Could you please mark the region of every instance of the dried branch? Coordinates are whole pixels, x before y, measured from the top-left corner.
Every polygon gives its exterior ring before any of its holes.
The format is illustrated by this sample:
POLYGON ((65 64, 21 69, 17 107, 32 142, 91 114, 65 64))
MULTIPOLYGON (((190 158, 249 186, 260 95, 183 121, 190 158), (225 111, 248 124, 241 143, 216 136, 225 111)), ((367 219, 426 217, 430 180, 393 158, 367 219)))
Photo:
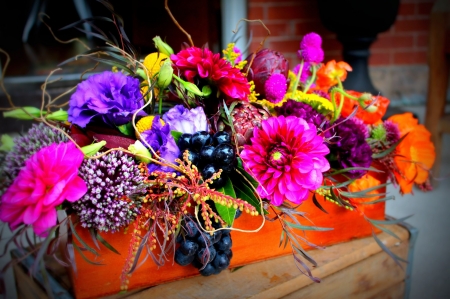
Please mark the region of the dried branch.
POLYGON ((168 0, 165 0, 165 8, 171 18, 175 24, 187 37, 189 41, 191 46, 192 46, 193 48, 194 44, 192 40, 191 36, 188 32, 184 30, 175 18, 171 12, 168 5, 168 0))

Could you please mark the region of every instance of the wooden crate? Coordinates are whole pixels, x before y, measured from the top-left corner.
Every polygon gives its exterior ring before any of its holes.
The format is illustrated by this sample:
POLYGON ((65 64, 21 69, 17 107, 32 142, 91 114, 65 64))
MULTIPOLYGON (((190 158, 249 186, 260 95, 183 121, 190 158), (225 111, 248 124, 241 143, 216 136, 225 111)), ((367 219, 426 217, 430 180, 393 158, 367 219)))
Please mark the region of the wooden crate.
MULTIPOLYGON (((298 271, 291 255, 281 257, 247 265, 234 271, 233 269, 224 271, 218 275, 207 277, 197 276, 130 292, 124 295, 117 294, 113 296, 105 297, 110 299, 124 297, 137 299, 142 298, 269 298, 389 298, 402 298, 409 288, 408 273, 411 269, 413 242, 415 238, 411 239, 410 229, 397 225, 389 227, 400 239, 385 233, 378 234, 379 239, 396 254, 409 262, 401 268, 382 250, 372 237, 362 238, 330 246, 324 250, 309 250, 310 255, 317 261, 318 266, 311 271, 317 277, 322 279, 322 283, 315 283, 298 271)), ((30 294, 31 282, 37 285, 36 281, 23 279, 24 275, 18 271, 24 272, 26 267, 16 267, 16 274, 19 298, 36 298, 30 294)), ((67 275, 57 263, 49 264, 51 273, 58 273, 55 278, 69 282, 67 275)), ((71 286, 64 287, 70 291, 71 286)), ((149 273, 150 276, 158 273, 149 273)))

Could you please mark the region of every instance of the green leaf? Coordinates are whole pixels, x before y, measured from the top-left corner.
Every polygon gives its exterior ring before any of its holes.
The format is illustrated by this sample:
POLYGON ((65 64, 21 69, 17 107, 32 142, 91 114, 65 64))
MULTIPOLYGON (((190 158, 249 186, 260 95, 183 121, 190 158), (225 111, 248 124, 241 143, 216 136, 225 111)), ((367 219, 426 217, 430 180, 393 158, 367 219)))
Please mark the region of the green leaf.
POLYGON ((177 143, 179 139, 183 133, 178 131, 173 131, 172 129, 171 134, 175 141, 177 143))
POLYGON ((123 125, 117 126, 116 126, 119 131, 123 134, 130 137, 134 137, 135 136, 135 132, 133 127, 132 122, 129 122, 123 125))
POLYGON ((102 147, 106 145, 106 141, 102 140, 102 141, 92 144, 82 147, 81 149, 84 154, 89 157, 95 155, 102 147))
POLYGON ((312 199, 313 202, 316 206, 317 207, 322 211, 327 214, 329 213, 320 205, 320 204, 317 200, 316 195, 314 192, 312 199))
MULTIPOLYGON (((218 212, 220 217, 229 225, 232 226, 236 212, 236 209, 233 207, 229 207, 216 203, 215 202, 215 206, 218 212)), ((231 197, 236 198, 236 194, 233 187, 231 180, 227 177, 225 181, 225 185, 219 189, 217 190, 220 192, 231 197)))
POLYGON ((210 86, 206 85, 202 87, 202 92, 204 96, 204 97, 208 97, 211 93, 212 91, 210 86))
MULTIPOLYGON (((233 186, 236 193, 236 196, 241 199, 244 200, 250 204, 254 207, 255 207, 258 212, 261 213, 260 208, 261 210, 261 204, 254 192, 246 183, 241 180, 242 181, 237 181, 233 180, 233 186)), ((264 210, 264 214, 269 214, 268 211, 264 210)))
POLYGON ((60 110, 53 112, 47 115, 46 114, 46 119, 56 121, 61 121, 63 122, 68 120, 68 112, 61 109, 60 110))
MULTIPOLYGON (((71 219, 69 219, 69 224, 73 235, 80 243, 84 248, 85 249, 89 251, 94 254, 94 255, 99 256, 99 252, 98 254, 97 251, 86 244, 83 240, 77 233, 75 229, 71 219)), ((77 244, 73 243, 74 246, 77 246, 75 245, 77 244)))
POLYGON ((99 233, 94 234, 96 235, 97 240, 101 242, 103 245, 116 254, 121 255, 116 249, 105 240, 103 239, 99 233))
MULTIPOLYGON (((25 120, 31 120, 35 118, 39 118, 41 115, 41 110, 35 107, 29 106, 25 107, 23 107, 8 111, 3 112, 3 117, 8 118, 8 117, 20 119, 25 120)), ((42 114, 44 115, 47 113, 44 111, 42 111, 42 114)))

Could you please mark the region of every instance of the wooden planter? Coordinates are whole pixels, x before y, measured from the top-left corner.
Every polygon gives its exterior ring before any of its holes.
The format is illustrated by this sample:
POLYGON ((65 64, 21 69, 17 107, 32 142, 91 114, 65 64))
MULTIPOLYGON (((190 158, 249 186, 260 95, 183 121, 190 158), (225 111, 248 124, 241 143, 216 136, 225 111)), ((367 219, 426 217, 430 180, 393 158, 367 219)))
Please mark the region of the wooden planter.
MULTIPOLYGON (((98 266, 87 263, 76 251, 75 256, 77 270, 77 274, 71 273, 74 293, 77 298, 95 298, 120 293, 120 276, 128 250, 130 234, 117 233, 113 234, 101 234, 106 240, 122 254, 117 255, 102 246, 100 251, 101 256, 96 259, 106 265, 98 266)), ((328 231, 306 231, 306 239, 315 245, 326 246, 372 235, 372 227, 359 211, 350 211, 329 202, 321 202, 321 205, 328 211, 328 215, 318 209, 310 199, 301 205, 301 209, 313 223, 303 223, 307 225, 315 225, 321 227, 330 227, 335 229, 328 231)), ((293 253, 289 245, 285 248, 279 247, 281 232, 281 226, 278 221, 266 222, 264 226, 258 233, 232 232, 233 247, 232 245, 233 256, 230 267, 232 268, 293 253)), ((162 267, 158 268, 150 258, 131 275, 128 290, 138 289, 199 275, 198 269, 191 266, 181 267, 170 260, 162 267)), ((236 227, 246 230, 253 230, 258 228, 262 221, 262 217, 253 217, 244 213, 235 223, 236 227)), ((364 210, 364 214, 371 219, 385 220, 385 205, 383 201, 374 205, 368 205, 364 210)), ((88 231, 77 227, 77 232, 90 246, 94 247, 88 231)), ((90 259, 94 259, 94 255, 84 252, 90 259)), ((384 192, 383 188, 378 192, 384 192)))

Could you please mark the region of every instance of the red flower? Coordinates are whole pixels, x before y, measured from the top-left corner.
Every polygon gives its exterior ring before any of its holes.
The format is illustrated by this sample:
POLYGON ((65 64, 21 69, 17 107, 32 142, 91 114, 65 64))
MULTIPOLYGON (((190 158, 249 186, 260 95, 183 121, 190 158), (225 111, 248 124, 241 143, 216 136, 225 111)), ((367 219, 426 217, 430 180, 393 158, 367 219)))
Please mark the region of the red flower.
POLYGON ((189 82, 194 83, 194 78, 197 76, 208 79, 213 84, 217 86, 220 91, 230 98, 248 101, 248 97, 250 93, 250 86, 244 74, 237 68, 232 67, 229 62, 221 58, 219 53, 213 54, 210 50, 206 48, 191 47, 170 56, 174 65, 189 82))
MULTIPOLYGON (((345 97, 344 98, 344 102, 341 113, 342 117, 347 117, 353 112, 355 105, 358 109, 355 116, 360 119, 366 124, 375 124, 381 121, 386 112, 390 102, 387 98, 380 96, 372 96, 370 100, 364 101, 367 106, 373 102, 372 106, 376 107, 376 111, 370 113, 369 109, 365 109, 359 105, 358 101, 345 97)), ((345 91, 351 95, 359 98, 364 93, 350 90, 345 91)), ((335 94, 338 106, 343 95, 340 94, 335 94)))

